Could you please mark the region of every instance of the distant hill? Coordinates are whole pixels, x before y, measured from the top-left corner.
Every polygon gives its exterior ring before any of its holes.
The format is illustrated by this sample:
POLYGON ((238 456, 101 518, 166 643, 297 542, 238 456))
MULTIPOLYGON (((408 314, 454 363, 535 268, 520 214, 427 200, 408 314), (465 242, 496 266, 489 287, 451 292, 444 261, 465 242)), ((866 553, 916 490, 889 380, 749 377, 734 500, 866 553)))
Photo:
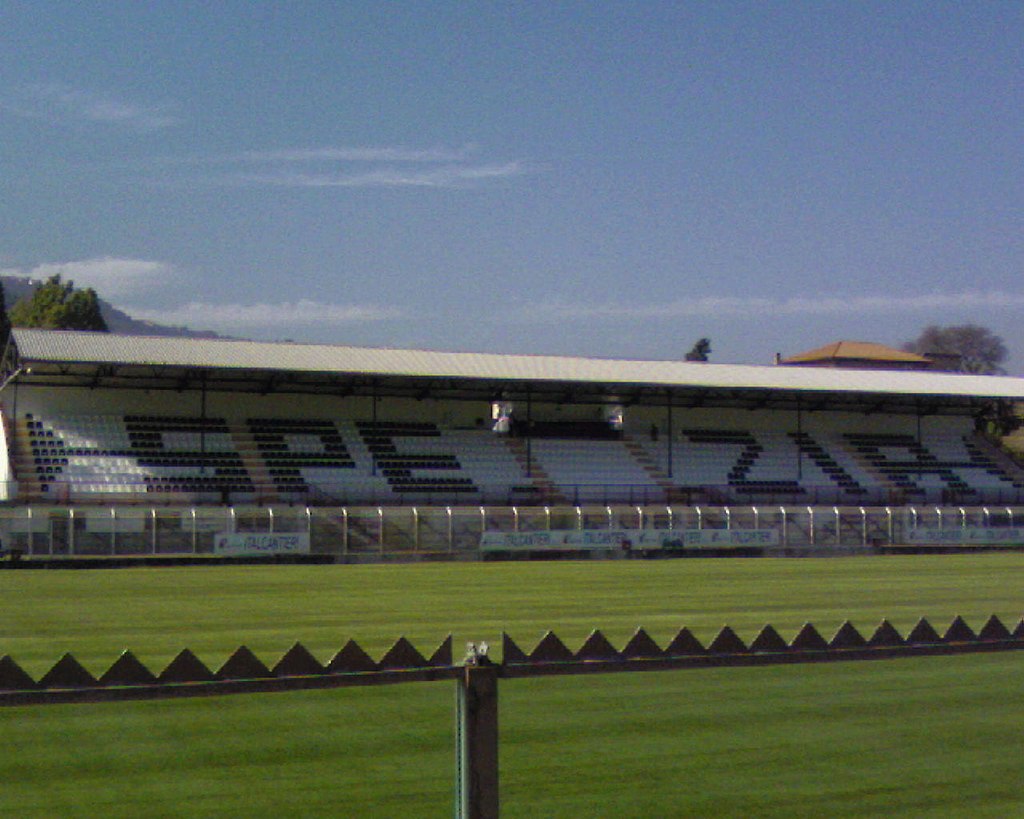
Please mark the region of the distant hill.
MULTIPOLYGON (((116 308, 99 297, 101 312, 111 332, 120 334, 196 338, 228 338, 212 331, 197 331, 186 327, 165 325, 135 319, 123 311, 116 308)), ((0 283, 3 287, 6 305, 9 309, 20 299, 31 295, 42 282, 22 277, 0 276, 0 283)))

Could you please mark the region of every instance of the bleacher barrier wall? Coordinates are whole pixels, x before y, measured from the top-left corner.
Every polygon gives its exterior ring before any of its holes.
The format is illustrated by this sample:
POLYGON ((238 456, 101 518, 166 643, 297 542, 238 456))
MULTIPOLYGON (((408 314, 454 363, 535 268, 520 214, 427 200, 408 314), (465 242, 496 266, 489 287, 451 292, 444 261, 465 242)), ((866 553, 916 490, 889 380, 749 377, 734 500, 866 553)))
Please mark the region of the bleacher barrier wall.
POLYGON ((296 534, 308 553, 343 561, 388 557, 405 558, 477 559, 482 556, 481 539, 487 534, 588 533, 597 547, 570 545, 527 549, 531 555, 546 551, 624 557, 618 536, 601 544, 601 532, 645 533, 653 545, 649 551, 640 543, 628 553, 670 554, 656 542, 699 531, 708 536, 681 550, 688 553, 737 549, 745 540, 736 533, 769 533, 763 553, 811 552, 825 554, 904 546, 962 548, 1024 547, 1024 507, 965 507, 661 506, 593 506, 301 507, 297 506, 207 507, 33 506, 0 508, 0 536, 5 550, 31 557, 215 556, 220 542, 245 540, 244 535, 277 536, 280 541, 296 534))

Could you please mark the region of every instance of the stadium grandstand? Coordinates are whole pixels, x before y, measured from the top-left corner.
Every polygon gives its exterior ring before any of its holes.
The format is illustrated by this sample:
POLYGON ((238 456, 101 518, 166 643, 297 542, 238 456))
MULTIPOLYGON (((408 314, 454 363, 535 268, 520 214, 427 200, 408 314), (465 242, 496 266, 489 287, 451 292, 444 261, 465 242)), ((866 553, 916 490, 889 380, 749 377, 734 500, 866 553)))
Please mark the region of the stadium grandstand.
POLYGON ((478 555, 489 534, 497 534, 497 548, 542 547, 542 538, 515 540, 523 532, 647 532, 659 547, 667 531, 775 532, 764 542, 778 547, 894 544, 921 530, 942 530, 941 543, 999 528, 1004 543, 1021 536, 1014 522, 1024 494, 1024 472, 988 432, 987 424, 1024 399, 1024 379, 915 371, 743 365, 441 352, 15 329, 5 352, 0 402, 3 419, 0 532, 4 545, 31 556, 208 553, 242 543, 245 535, 301 534, 300 549, 341 558, 397 553, 478 555))

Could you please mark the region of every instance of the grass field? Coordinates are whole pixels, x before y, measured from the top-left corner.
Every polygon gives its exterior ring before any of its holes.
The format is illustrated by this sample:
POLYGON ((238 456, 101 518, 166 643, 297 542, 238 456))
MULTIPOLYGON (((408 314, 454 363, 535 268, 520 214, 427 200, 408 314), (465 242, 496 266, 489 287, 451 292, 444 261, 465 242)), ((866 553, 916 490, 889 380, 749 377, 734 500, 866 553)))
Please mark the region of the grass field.
MULTIPOLYGON (((1012 628, 1024 612, 1024 555, 986 554, 820 560, 704 560, 372 566, 193 568, 73 572, 56 571, 0 572, 0 648, 37 677, 67 650, 98 674, 129 647, 156 671, 185 645, 215 668, 242 642, 272 663, 297 639, 324 661, 351 636, 378 656, 401 634, 428 654, 451 630, 458 654, 466 639, 497 642, 504 629, 527 651, 551 627, 574 649, 597 626, 620 647, 639 624, 663 644, 684 624, 707 643, 726 622, 748 640, 768 621, 789 638, 808 619, 827 637, 848 617, 866 635, 886 616, 905 632, 923 615, 941 632, 956 613, 977 629, 992 612, 1012 628)), ((1024 719, 1024 652, 1003 654, 839 664, 508 681, 501 685, 501 764, 503 816, 1024 816, 1024 789, 1018 762, 1024 719)), ((437 684, 159 702, 0 709, 0 816, 450 816, 453 784, 453 684, 437 684)))

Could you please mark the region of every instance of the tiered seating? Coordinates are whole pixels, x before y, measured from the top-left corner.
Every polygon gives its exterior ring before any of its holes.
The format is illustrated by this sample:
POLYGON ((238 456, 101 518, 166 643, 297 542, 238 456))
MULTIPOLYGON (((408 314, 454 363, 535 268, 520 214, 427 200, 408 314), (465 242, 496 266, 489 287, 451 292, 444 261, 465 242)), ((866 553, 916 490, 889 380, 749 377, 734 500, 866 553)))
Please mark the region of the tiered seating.
POLYGON ((485 491, 491 489, 497 495, 507 493, 510 487, 514 490, 528 481, 520 464, 509 450, 504 437, 485 430, 458 429, 454 430, 442 430, 438 443, 448 452, 457 453, 462 472, 473 480, 474 484, 485 491))
POLYGON ((47 420, 27 417, 28 435, 34 472, 41 493, 58 496, 63 492, 72 497, 114 493, 251 493, 254 485, 234 448, 224 420, 163 416, 128 415, 124 416, 64 416, 47 420))
POLYGON ((172 416, 127 415, 123 419, 130 447, 122 452, 123 457, 134 458, 137 469, 141 470, 148 492, 217 493, 224 496, 234 493, 252 494, 254 488, 251 478, 234 446, 225 418, 195 418, 172 416))
POLYGON ((26 421, 29 451, 22 460, 19 471, 23 476, 30 471, 42 494, 58 496, 58 487, 74 487, 77 493, 117 493, 134 490, 131 484, 142 480, 117 453, 129 446, 126 436, 108 440, 105 419, 85 416, 67 427, 54 425, 29 415, 26 421), (94 453, 103 457, 90 457, 94 453))
POLYGON ((735 493, 746 496, 771 495, 782 493, 800 494, 804 491, 795 475, 795 460, 791 454, 788 458, 782 457, 777 443, 766 457, 766 446, 750 431, 714 430, 691 429, 683 431, 686 437, 693 445, 724 444, 739 451, 726 475, 727 486, 735 493))
POLYGON ((307 493, 312 485, 333 488, 344 482, 338 470, 355 470, 356 465, 334 421, 321 419, 248 418, 247 426, 272 482, 278 491, 307 493))
POLYGON ((934 500, 936 496, 965 497, 979 496, 984 490, 1024 489, 1022 478, 1000 467, 996 461, 985 452, 981 444, 970 436, 947 432, 939 432, 922 436, 920 442, 913 434, 847 433, 842 436, 848 446, 890 484, 912 497, 934 500))
POLYGON ((788 435, 800 449, 800 453, 804 456, 819 469, 821 474, 834 486, 847 495, 854 497, 867 495, 869 491, 855 475, 856 470, 852 466, 844 467, 837 458, 834 452, 828 450, 807 433, 788 433, 788 435))
POLYGON ((963 444, 964 450, 977 471, 971 473, 974 486, 980 489, 989 488, 999 490, 1010 488, 1017 490, 1024 490, 1024 474, 1009 463, 1000 462, 993 453, 991 444, 972 436, 960 436, 957 442, 963 444))
MULTIPOLYGON (((805 491, 798 476, 796 444, 781 433, 754 433, 748 430, 737 430, 702 428, 689 428, 681 431, 679 439, 671 443, 672 458, 671 471, 673 482, 688 490, 715 489, 743 499, 784 495, 801 495, 805 491)), ((665 441, 651 441, 645 445, 654 462, 668 464, 669 443, 665 441)), ((809 478, 818 479, 812 468, 809 478)))
POLYGON ((727 501, 776 499, 786 500, 830 498, 829 502, 860 500, 870 492, 866 487, 874 483, 869 474, 825 434, 794 433, 777 430, 760 431, 706 428, 686 428, 681 431, 670 447, 665 439, 644 441, 643 446, 652 461, 671 473, 673 482, 688 493, 703 492, 713 500, 727 501), (668 463, 670 450, 672 463, 670 471, 668 463))
POLYGON ((478 492, 472 478, 462 474, 460 461, 444 444, 438 445, 442 433, 434 423, 422 422, 377 421, 357 421, 355 425, 378 471, 385 477, 392 490, 398 493, 465 494, 478 492))
MULTIPOLYGON (((719 436, 710 430, 696 431, 697 439, 685 432, 672 446, 672 474, 674 482, 687 488, 722 487, 728 484, 730 471, 753 440, 748 433, 735 433, 724 431, 719 436)), ((667 458, 668 446, 665 441, 659 445, 659 460, 667 458)))
POLYGON ((14 451, 17 471, 27 494, 59 501, 100 499, 204 502, 296 499, 311 503, 468 502, 533 502, 554 497, 563 502, 602 503, 679 498, 679 494, 724 503, 781 501, 878 503, 901 500, 984 502, 1018 496, 1024 489, 1024 473, 970 431, 969 421, 941 422, 933 418, 921 440, 901 429, 846 431, 830 419, 818 419, 808 432, 685 427, 668 436, 625 435, 602 424, 587 426, 555 421, 536 428, 542 433, 528 440, 495 434, 485 429, 449 429, 424 421, 371 421, 337 417, 242 417, 237 419, 163 415, 79 415, 27 416, 14 451))
POLYGON ((618 494, 627 497, 631 487, 655 487, 659 484, 635 459, 621 440, 598 440, 539 438, 531 442, 532 457, 554 485, 571 490, 580 502, 605 502, 613 495, 618 494))

